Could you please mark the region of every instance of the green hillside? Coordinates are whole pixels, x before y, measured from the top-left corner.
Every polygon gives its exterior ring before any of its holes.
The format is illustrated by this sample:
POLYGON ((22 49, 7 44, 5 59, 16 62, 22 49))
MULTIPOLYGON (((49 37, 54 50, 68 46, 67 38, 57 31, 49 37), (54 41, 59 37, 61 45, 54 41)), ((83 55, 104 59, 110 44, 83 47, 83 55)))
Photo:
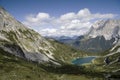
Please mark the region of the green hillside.
POLYGON ((77 58, 80 57, 86 56, 88 53, 78 50, 75 49, 69 46, 64 44, 52 39, 47 39, 52 45, 55 49, 53 53, 55 53, 53 56, 57 59, 55 60, 60 60, 67 63, 71 63, 72 60, 77 58))
MULTIPOLYGON (((85 68, 83 67, 76 66, 70 65, 66 65, 59 67, 44 65, 40 64, 42 65, 33 62, 29 62, 23 59, 16 57, 15 56, 10 54, 6 52, 1 49, 0 50, 0 80, 81 80, 79 79, 84 80, 90 80, 90 79, 92 80, 94 76, 96 78, 95 76, 88 74, 84 73, 81 68, 85 68)), ((99 75, 99 78, 96 79, 100 79, 102 80, 99 75)))

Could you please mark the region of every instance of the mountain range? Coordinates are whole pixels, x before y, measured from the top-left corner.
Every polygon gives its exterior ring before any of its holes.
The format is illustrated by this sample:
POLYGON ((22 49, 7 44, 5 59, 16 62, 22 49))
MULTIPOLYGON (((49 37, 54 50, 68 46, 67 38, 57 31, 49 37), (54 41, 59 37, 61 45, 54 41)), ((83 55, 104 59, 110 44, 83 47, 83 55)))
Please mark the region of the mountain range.
POLYGON ((0 70, 0 80, 78 80, 83 79, 81 80, 98 79, 111 79, 115 78, 119 79, 120 71, 120 64, 119 66, 120 60, 120 21, 118 20, 104 20, 96 22, 91 28, 89 32, 86 34, 82 36, 70 38, 71 37, 66 37, 64 36, 55 40, 53 38, 47 37, 46 38, 42 36, 38 33, 22 24, 22 23, 18 21, 7 12, 4 8, 0 7, 0 70), (91 57, 89 56, 95 56, 95 60, 94 58, 90 63, 81 65, 76 65, 71 61, 81 58, 91 57), (99 54, 91 52, 102 52, 100 51, 105 51, 99 54), (69 45, 65 45, 66 42, 69 45))
POLYGON ((56 39, 61 42, 69 45, 74 47, 74 48, 82 50, 88 52, 92 52, 97 53, 104 52, 104 51, 109 49, 113 47, 118 41, 118 39, 120 36, 120 20, 117 20, 110 19, 106 20, 101 20, 96 22, 92 25, 90 29, 85 35, 79 36, 75 39, 70 39, 66 37, 68 39, 61 39, 63 38, 56 39))

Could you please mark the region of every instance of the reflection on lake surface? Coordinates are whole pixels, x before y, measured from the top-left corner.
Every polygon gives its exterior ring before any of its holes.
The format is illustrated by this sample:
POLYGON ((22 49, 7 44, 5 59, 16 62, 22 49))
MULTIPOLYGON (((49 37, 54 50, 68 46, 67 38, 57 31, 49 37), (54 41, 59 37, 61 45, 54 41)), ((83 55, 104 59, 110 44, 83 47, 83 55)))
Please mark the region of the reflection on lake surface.
POLYGON ((72 61, 73 64, 80 65, 87 63, 89 63, 95 58, 97 57, 91 56, 90 57, 78 58, 72 61))

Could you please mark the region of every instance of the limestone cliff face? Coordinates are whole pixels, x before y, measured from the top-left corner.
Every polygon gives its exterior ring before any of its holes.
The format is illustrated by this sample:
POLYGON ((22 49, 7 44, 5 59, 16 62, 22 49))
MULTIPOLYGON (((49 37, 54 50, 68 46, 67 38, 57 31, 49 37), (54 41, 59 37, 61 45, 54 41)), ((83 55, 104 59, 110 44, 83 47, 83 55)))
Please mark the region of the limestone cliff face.
POLYGON ((92 37, 93 38, 97 37, 98 36, 104 36, 105 39, 108 40, 112 39, 114 36, 114 38, 119 35, 120 35, 120 20, 100 20, 102 21, 97 21, 97 22, 93 24, 92 28, 88 34, 88 36, 92 37))
POLYGON ((49 61, 51 59, 55 59, 51 56, 53 55, 52 51, 55 50, 54 47, 52 47, 51 43, 44 38, 38 33, 33 30, 26 27, 21 23, 13 18, 6 10, 0 7, 0 47, 4 49, 6 51, 10 52, 10 53, 20 57, 23 57, 29 60, 40 62, 43 61, 49 61))

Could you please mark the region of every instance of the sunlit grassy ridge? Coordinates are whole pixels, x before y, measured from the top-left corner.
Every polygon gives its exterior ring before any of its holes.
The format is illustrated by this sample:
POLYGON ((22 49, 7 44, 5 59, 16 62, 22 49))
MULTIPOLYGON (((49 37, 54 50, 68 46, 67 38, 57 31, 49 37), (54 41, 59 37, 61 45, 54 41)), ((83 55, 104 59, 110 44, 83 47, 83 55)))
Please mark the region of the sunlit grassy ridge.
POLYGON ((56 53, 53 55, 56 59, 57 60, 61 60, 68 63, 71 63, 72 60, 78 57, 82 57, 86 55, 88 53, 86 53, 82 51, 77 50, 71 47, 59 42, 55 40, 49 40, 48 38, 49 41, 55 49, 53 53, 56 53))

